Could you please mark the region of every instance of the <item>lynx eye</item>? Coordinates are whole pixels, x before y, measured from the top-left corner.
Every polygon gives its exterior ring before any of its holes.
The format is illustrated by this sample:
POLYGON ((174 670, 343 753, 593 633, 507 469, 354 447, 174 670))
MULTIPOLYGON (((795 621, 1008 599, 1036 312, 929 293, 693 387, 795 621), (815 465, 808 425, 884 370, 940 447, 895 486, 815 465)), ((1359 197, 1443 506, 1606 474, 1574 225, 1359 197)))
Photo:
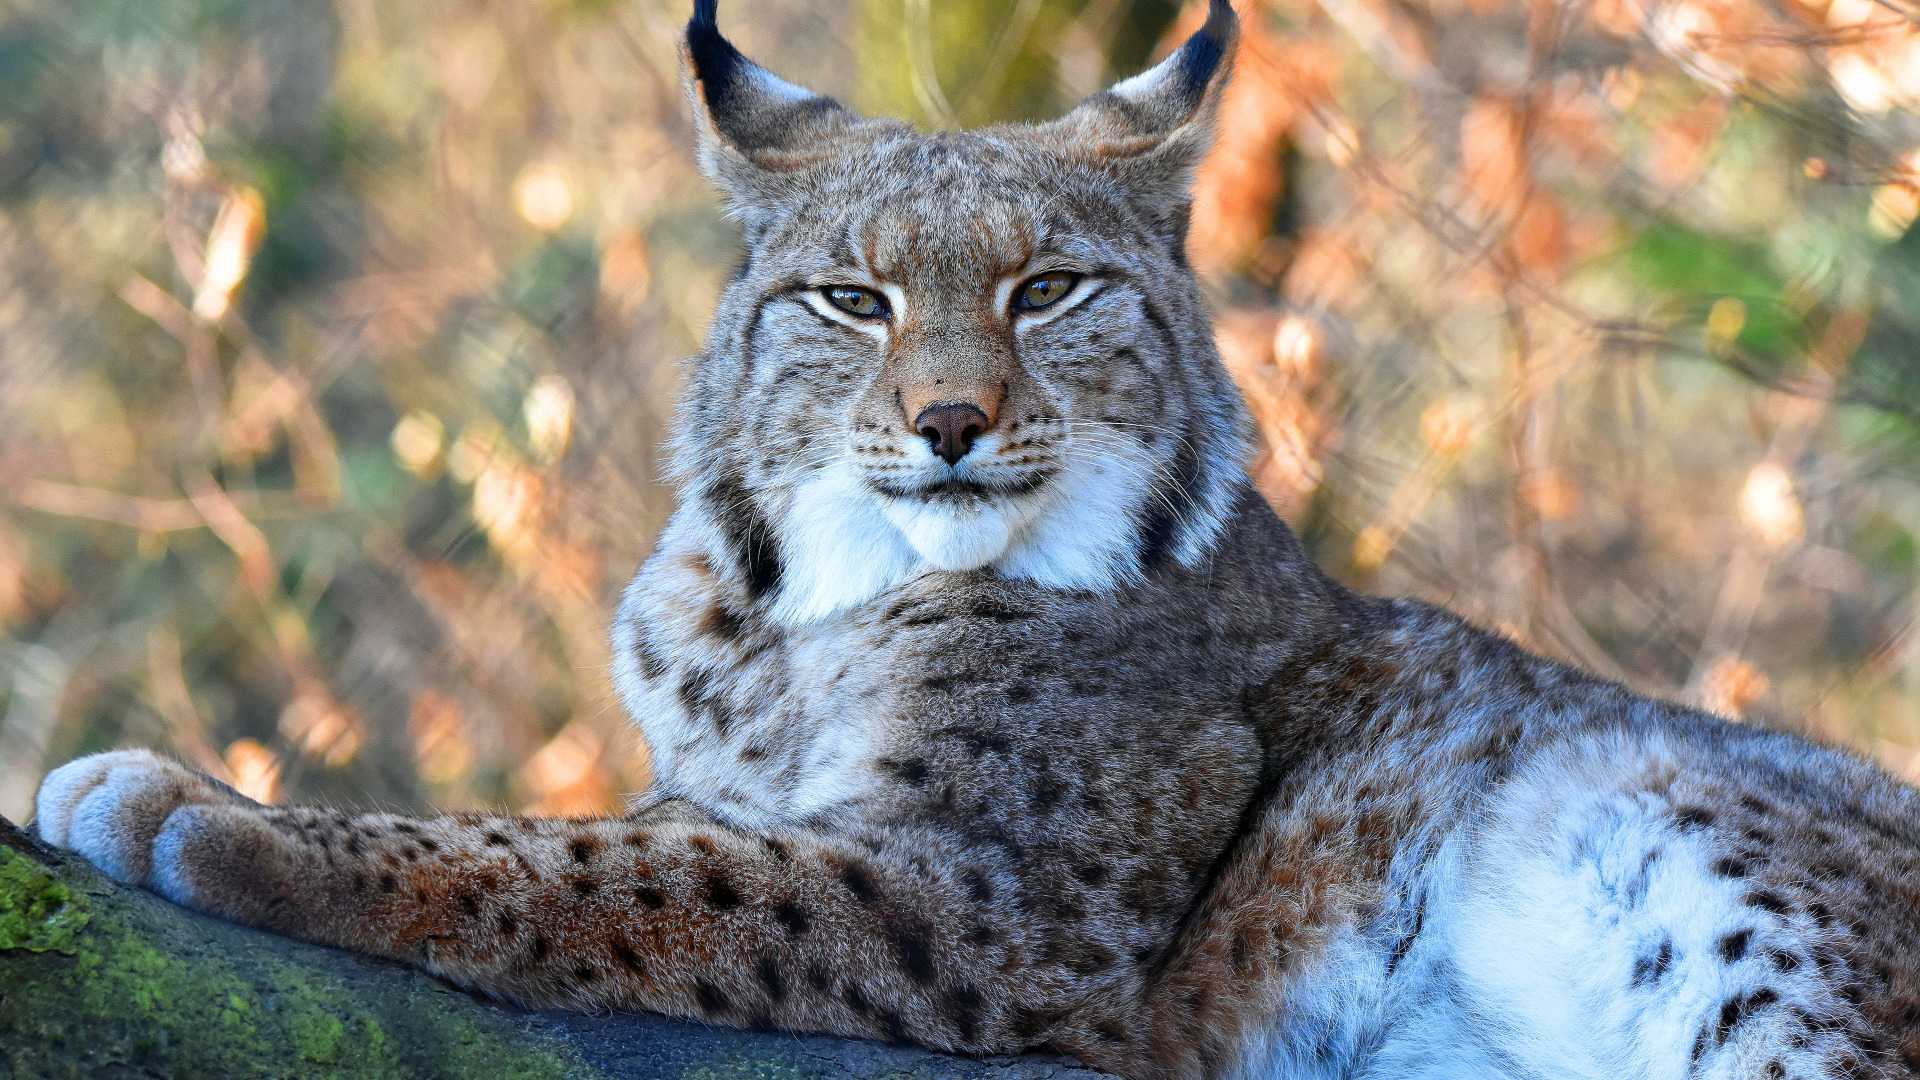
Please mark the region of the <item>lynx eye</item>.
POLYGON ((1029 311, 1038 310, 1054 304, 1069 292, 1078 279, 1075 275, 1064 272, 1054 272, 1040 275, 1025 282, 1018 291, 1015 305, 1017 309, 1029 311))
POLYGON ((823 296, 834 306, 853 315, 864 318, 886 318, 890 312, 884 299, 874 291, 852 286, 829 286, 822 289, 823 296))

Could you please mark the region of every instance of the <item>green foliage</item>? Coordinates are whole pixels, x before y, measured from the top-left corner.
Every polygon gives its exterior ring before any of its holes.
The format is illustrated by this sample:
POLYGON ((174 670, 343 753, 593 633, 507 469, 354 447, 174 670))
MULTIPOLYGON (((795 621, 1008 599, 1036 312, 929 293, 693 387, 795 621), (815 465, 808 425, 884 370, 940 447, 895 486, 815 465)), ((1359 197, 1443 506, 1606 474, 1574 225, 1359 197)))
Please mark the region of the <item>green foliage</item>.
POLYGON ((1920 227, 1908 228, 1898 241, 1882 249, 1870 274, 1869 287, 1873 308, 1872 323, 1858 352, 1853 357, 1849 382, 1850 393, 1857 399, 1903 416, 1909 423, 1899 433, 1913 451, 1920 451, 1920 227))
POLYGON ((1786 281, 1773 267, 1766 243, 1711 235, 1671 222, 1660 222, 1646 229, 1626 251, 1628 266, 1640 283, 1677 301, 1690 323, 1704 324, 1714 304, 1729 297, 1742 302, 1744 322, 1732 343, 1749 355, 1775 365, 1804 347, 1808 336, 1804 322, 1785 303, 1786 281))

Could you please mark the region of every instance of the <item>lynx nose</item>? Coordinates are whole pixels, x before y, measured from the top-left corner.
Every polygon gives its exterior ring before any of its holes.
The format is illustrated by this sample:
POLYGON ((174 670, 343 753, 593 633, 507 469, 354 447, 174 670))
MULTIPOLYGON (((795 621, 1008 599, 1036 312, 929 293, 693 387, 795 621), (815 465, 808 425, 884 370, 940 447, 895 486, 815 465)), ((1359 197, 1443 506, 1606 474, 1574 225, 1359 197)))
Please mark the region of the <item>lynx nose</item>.
POLYGON ((991 420, 982 409, 970 403, 936 403, 922 410, 914 421, 914 430, 927 440, 932 450, 950 465, 954 465, 971 450, 974 440, 990 426, 991 420))

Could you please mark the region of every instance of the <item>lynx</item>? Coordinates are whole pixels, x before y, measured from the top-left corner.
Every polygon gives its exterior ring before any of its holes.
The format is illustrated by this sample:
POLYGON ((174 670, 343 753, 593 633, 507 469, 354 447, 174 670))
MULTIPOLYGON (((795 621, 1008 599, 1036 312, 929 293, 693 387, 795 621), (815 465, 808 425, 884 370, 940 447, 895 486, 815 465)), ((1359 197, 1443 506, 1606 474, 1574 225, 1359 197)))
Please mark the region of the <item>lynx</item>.
POLYGON ((1247 481, 1248 425, 1183 255, 1189 176, 1204 152, 1239 30, 1226 0, 1172 57, 1047 124, 930 134, 853 113, 750 64, 717 30, 713 0, 700 0, 682 45, 702 162, 743 229, 747 259, 722 296, 676 424, 683 503, 626 594, 614 632, 619 692, 653 752, 658 781, 625 816, 562 821, 467 814, 424 818, 259 804, 141 749, 87 756, 50 774, 38 797, 38 830, 122 880, 234 922, 405 961, 485 994, 539 1006, 652 1010, 718 1024, 881 1038, 976 1055, 1048 1048, 1126 1077, 1892 1077, 1920 1071, 1920 794, 1846 754, 1652 700, 1543 658, 1427 605, 1353 595, 1321 573, 1247 481))

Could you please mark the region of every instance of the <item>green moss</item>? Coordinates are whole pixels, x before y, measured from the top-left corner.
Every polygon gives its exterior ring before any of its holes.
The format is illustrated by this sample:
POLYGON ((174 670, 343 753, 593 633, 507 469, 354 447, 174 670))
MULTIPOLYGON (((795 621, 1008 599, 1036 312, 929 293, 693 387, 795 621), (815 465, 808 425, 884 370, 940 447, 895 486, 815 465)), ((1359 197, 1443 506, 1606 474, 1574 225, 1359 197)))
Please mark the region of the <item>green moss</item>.
POLYGON ((42 872, 36 863, 8 848, 0 847, 0 950, 23 949, 35 952, 53 951, 70 955, 77 951, 76 935, 88 924, 89 914, 67 885, 42 872))
POLYGON ((290 1028, 295 1047, 302 1058, 318 1063, 331 1065, 339 1063, 343 1044, 346 1038, 345 1027, 337 1017, 315 1012, 307 1012, 293 1019, 290 1028))
POLYGON ((525 1033, 493 1011, 410 973, 366 970, 325 951, 210 922, 153 899, 113 888, 87 868, 35 861, 32 850, 0 845, 0 948, 31 950, 0 954, 0 1076, 85 1077, 124 1065, 155 1076, 337 1077, 343 1080, 426 1078, 564 1080, 601 1075, 566 1047, 525 1033))
POLYGON ((572 1071, 558 1057, 525 1055, 517 1057, 510 1071, 502 1071, 500 1061, 494 1057, 498 1040, 490 1037, 469 1019, 461 1018, 450 1024, 444 1030, 449 1043, 437 1048, 448 1076, 477 1079, 485 1077, 511 1076, 519 1080, 564 1080, 572 1071))

